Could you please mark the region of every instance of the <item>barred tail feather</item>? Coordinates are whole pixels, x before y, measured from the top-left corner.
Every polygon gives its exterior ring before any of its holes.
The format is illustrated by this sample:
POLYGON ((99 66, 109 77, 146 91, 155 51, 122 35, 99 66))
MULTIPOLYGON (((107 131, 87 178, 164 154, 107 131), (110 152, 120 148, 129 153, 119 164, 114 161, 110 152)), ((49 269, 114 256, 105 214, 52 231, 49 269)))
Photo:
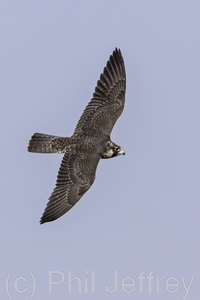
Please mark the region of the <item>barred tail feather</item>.
POLYGON ((28 143, 27 150, 27 151, 31 152, 42 153, 63 153, 65 148, 66 140, 68 138, 58 137, 56 136, 39 133, 34 133, 28 143), (65 144, 64 142, 65 140, 65 144))

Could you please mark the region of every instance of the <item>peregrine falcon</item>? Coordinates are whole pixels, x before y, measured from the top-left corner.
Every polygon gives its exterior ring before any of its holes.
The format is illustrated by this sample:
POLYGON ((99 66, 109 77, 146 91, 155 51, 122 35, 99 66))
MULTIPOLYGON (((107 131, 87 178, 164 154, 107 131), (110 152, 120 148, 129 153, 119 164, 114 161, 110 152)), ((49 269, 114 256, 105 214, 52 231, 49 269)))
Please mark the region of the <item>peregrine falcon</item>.
POLYGON ((115 157, 125 153, 122 147, 111 141, 110 135, 114 125, 124 109, 126 86, 126 75, 124 61, 120 49, 116 48, 110 57, 98 81, 92 98, 86 107, 81 116, 71 137, 61 137, 39 133, 34 133, 29 140, 27 148, 28 152, 45 153, 62 153, 64 154, 57 177, 56 185, 49 199, 40 221, 41 224, 55 220, 60 217, 72 208, 81 198, 91 186, 94 183, 97 166, 101 158, 103 159, 115 157))

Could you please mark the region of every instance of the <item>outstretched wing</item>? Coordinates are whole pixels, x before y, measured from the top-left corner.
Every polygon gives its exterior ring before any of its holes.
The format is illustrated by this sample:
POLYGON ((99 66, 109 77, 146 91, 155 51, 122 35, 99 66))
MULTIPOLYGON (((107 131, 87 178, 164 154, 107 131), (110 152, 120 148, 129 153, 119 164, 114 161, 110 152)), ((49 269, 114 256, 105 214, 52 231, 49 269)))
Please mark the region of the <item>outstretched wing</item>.
POLYGON ((77 155, 75 150, 71 149, 71 153, 65 153, 58 173, 56 185, 50 197, 44 212, 41 218, 40 223, 50 222, 58 218, 64 214, 74 206, 89 188, 90 188, 94 181, 97 166, 100 159, 100 156, 92 154, 83 153, 79 155, 77 155))
POLYGON ((100 77, 100 80, 98 80, 93 97, 89 103, 86 107, 74 131, 74 135, 78 135, 85 131, 91 130, 98 131, 107 135, 110 135, 113 127, 118 118, 121 114, 123 110, 125 101, 126 81, 126 77, 124 61, 120 50, 116 48, 110 58, 100 77))

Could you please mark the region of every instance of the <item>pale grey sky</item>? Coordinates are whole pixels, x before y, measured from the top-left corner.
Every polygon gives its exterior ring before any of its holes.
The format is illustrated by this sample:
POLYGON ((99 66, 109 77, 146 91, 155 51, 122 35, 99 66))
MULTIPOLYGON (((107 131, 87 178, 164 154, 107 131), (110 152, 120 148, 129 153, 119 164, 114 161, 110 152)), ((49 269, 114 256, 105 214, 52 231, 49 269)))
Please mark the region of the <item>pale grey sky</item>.
POLYGON ((1 253, 0 293, 4 299, 29 299, 33 293, 32 299, 146 299, 195 299, 199 298, 200 274, 199 254, 200 250, 200 214, 200 135, 200 1, 130 1, 40 1, 2 1, 0 12, 0 27, 1 45, 0 49, 1 149, 1 253), (37 132, 66 136, 70 136, 83 110, 91 97, 100 74, 115 47, 121 48, 125 61, 127 78, 126 106, 112 133, 112 139, 124 148, 127 155, 100 162, 95 183, 76 206, 55 222, 39 225, 39 221, 54 186, 62 155, 47 155, 27 153, 26 146, 31 134, 37 132))

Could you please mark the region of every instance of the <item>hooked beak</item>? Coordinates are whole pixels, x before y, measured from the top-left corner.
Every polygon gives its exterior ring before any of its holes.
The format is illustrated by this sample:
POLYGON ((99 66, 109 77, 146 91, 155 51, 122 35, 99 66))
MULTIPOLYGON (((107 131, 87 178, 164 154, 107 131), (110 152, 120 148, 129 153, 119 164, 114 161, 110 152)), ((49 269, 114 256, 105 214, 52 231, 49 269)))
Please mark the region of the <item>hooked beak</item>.
POLYGON ((125 155, 125 151, 121 148, 120 152, 119 150, 119 155, 125 155))

